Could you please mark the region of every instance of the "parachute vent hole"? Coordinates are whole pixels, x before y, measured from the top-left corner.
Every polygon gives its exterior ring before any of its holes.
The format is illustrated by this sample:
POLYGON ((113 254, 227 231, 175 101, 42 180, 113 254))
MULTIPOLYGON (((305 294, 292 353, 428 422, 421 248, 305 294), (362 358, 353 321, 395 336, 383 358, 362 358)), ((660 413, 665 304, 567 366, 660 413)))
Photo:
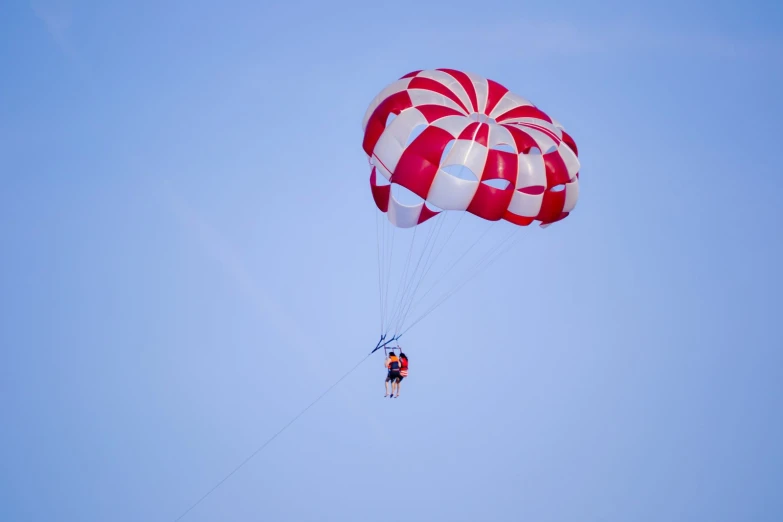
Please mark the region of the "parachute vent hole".
POLYGON ((395 200, 403 205, 410 206, 418 205, 424 202, 424 199, 402 185, 395 183, 391 183, 391 192, 395 200))
POLYGON ((504 179, 491 179, 489 180, 482 181, 482 183, 488 186, 501 190, 505 190, 511 187, 511 181, 504 179))
POLYGON ((452 140, 447 143, 446 147, 445 147, 440 159, 439 165, 443 165, 450 152, 454 146, 456 142, 456 140, 452 140))
POLYGON ((478 177, 471 169, 466 166, 462 165, 449 165, 441 168, 442 170, 460 179, 477 182, 478 181, 478 177))
POLYGON ((515 154, 517 153, 516 149, 511 145, 506 143, 502 143, 492 147, 492 149, 515 154))
POLYGON ((555 186, 554 186, 551 188, 550 189, 551 192, 561 192, 565 190, 565 186, 564 184, 560 184, 555 186))
POLYGON ((387 118, 386 123, 386 127, 387 127, 393 122, 396 117, 396 114, 392 113, 390 113, 387 118))
POLYGON ((406 147, 409 145, 425 131, 429 124, 422 124, 415 127, 411 132, 409 136, 405 145, 406 147))
POLYGON ((430 202, 429 201, 425 201, 425 206, 430 210, 434 212, 439 213, 444 211, 445 210, 441 208, 436 206, 430 202))
POLYGON ((390 185, 390 183, 388 179, 383 175, 381 169, 376 168, 376 171, 375 182, 377 186, 386 186, 390 185))

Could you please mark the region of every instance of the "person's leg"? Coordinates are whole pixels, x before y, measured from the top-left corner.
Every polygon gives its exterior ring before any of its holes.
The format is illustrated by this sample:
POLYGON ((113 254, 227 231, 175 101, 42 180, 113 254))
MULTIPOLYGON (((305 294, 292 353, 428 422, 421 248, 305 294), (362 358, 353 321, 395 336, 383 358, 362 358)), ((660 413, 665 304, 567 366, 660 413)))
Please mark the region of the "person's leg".
POLYGON ((403 377, 400 376, 396 381, 397 392, 396 396, 399 397, 401 384, 403 377))
MULTIPOLYGON (((387 376, 385 380, 385 393, 384 397, 388 396, 389 394, 388 383, 389 385, 389 377, 387 376)), ((393 384, 392 386, 392 393, 393 391, 393 384)))

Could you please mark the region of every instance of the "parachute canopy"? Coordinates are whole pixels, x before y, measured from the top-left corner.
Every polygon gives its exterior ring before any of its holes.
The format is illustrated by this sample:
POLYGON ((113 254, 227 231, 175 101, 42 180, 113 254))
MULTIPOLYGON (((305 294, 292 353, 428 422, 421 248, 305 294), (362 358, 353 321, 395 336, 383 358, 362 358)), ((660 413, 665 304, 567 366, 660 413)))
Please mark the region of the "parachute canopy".
POLYGON ((371 164, 370 184, 375 203, 393 225, 400 228, 415 227, 445 210, 466 211, 488 221, 505 220, 524 227, 538 220, 543 226, 564 219, 577 203, 579 162, 576 144, 559 123, 527 100, 494 81, 473 74, 450 69, 413 71, 386 87, 371 103, 365 115, 363 148, 371 164), (392 188, 418 195, 419 202, 406 203, 396 196, 392 188))

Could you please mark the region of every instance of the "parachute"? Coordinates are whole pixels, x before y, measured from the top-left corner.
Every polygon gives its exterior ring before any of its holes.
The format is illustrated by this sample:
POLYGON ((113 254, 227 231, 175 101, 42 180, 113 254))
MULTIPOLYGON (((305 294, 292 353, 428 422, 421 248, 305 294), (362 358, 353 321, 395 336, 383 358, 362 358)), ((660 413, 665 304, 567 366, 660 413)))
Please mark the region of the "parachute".
POLYGON ((376 350, 399 337, 510 248, 509 243, 519 229, 537 221, 543 228, 567 217, 577 204, 580 163, 576 143, 560 124, 529 101, 496 82, 471 73, 450 69, 413 71, 387 86, 370 103, 363 121, 363 147, 370 165, 370 189, 377 211, 379 286, 381 318, 381 337, 376 350), (429 304, 424 303, 435 287, 489 235, 489 228, 477 228, 477 223, 493 226, 499 222, 512 231, 488 242, 492 245, 474 260, 470 268, 429 304), (395 296, 389 306, 391 273, 399 254, 395 296), (433 270, 437 260, 442 258, 447 245, 457 250, 446 256, 448 268, 433 270), (433 273, 436 280, 424 294, 418 294, 424 280, 433 273), (396 234, 404 236, 402 244, 410 243, 409 249, 395 250, 396 234), (457 225, 445 228, 446 215, 457 215, 457 225), (474 217, 472 224, 460 226, 466 213, 474 217), (452 229, 438 246, 443 228, 452 229), (423 316, 411 315, 414 310, 423 310, 423 316), (424 238, 417 245, 416 234, 424 238), (478 241, 471 237, 478 230, 478 241))

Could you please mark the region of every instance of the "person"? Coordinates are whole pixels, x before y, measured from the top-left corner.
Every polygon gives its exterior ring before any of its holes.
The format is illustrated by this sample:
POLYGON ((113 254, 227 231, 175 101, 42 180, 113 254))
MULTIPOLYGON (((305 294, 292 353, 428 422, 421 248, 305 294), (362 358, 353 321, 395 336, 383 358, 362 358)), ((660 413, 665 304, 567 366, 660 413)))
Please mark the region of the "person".
POLYGON ((396 386, 398 391, 400 372, 400 361, 396 354, 392 351, 390 352, 385 361, 385 366, 388 370, 385 382, 385 393, 384 397, 389 396, 388 384, 391 382, 391 397, 394 397, 396 386))
POLYGON ((408 376, 408 359, 406 355, 401 351, 399 355, 400 363, 400 375, 397 381, 397 393, 396 397, 399 397, 401 381, 408 376))

